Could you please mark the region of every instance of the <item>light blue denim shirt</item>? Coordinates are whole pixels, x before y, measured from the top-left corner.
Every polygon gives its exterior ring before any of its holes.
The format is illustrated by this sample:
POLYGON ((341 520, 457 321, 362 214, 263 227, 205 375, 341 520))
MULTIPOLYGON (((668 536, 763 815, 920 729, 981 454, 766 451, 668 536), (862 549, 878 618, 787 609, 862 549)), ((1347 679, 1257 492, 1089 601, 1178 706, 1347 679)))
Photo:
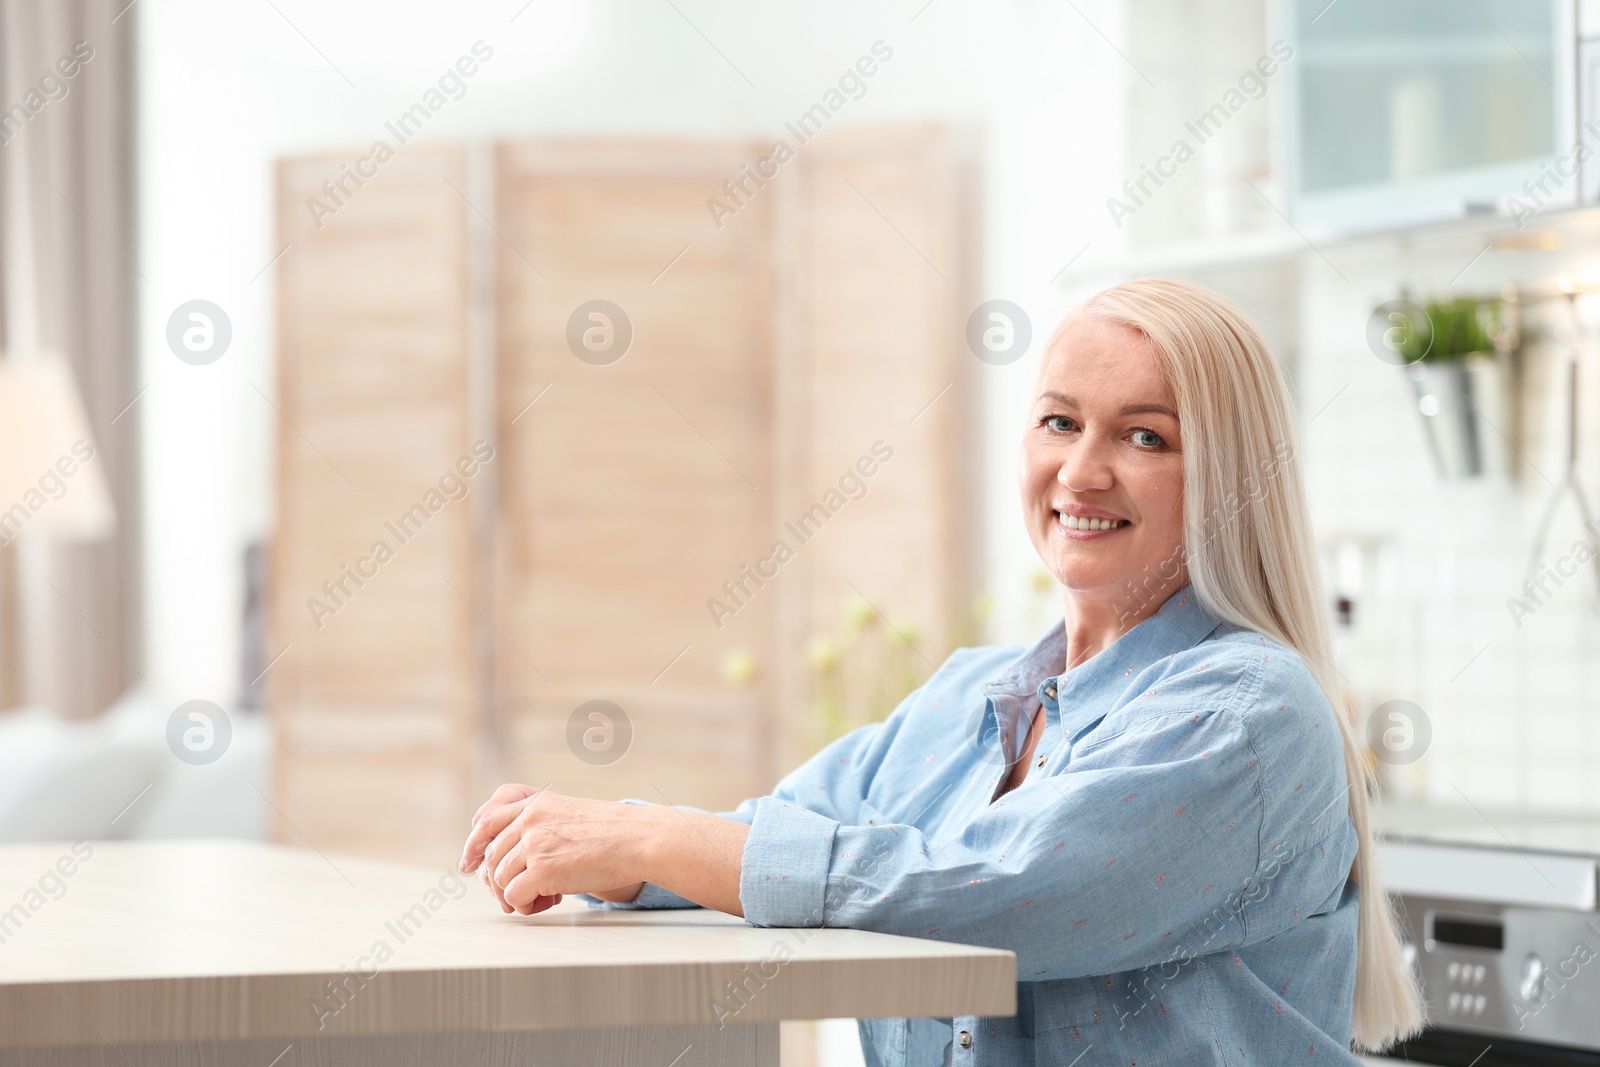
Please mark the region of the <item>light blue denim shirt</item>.
MULTIPOLYGON (((884 721, 859 728, 824 748, 765 795, 722 815, 751 825, 742 859, 740 898, 748 922, 763 927, 847 927, 1006 949, 1017 955, 1016 1016, 861 1020, 861 1037, 868 1067, 977 1067, 1330 1063, 1355 1065, 1349 1045, 1356 957, 1357 893, 1348 879, 1356 852, 1339 728, 1328 700, 1297 653, 1257 633, 1221 623, 1185 588, 1107 648, 1064 674, 1065 636, 1060 622, 1035 645, 960 649, 884 721), (1025 777, 1013 791, 992 799, 1041 705, 1047 722, 1025 777)), ((694 907, 662 887, 647 884, 634 903, 622 907, 694 907)))

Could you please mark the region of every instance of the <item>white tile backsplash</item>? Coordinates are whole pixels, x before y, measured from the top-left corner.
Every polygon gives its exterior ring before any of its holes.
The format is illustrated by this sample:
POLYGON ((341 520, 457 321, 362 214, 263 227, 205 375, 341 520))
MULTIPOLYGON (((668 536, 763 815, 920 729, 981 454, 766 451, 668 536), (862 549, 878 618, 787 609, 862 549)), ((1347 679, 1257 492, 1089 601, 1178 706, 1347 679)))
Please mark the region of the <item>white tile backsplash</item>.
POLYGON ((1534 754, 1539 761, 1537 772, 1529 777, 1528 795, 1525 799, 1528 807, 1570 809, 1581 807, 1585 801, 1584 767, 1576 761, 1546 758, 1539 754, 1534 754))
MULTIPOLYGON (((1493 251, 1456 276, 1485 243, 1481 234, 1419 248, 1392 243, 1330 251, 1333 264, 1308 254, 1303 264, 1298 368, 1304 468, 1315 524, 1328 561, 1338 543, 1354 537, 1374 546, 1357 605, 1355 631, 1340 633, 1342 667, 1368 706, 1399 697, 1422 706, 1434 729, 1430 750, 1417 765, 1385 772, 1396 795, 1460 806, 1466 800, 1482 808, 1600 810, 1600 593, 1590 568, 1564 581, 1517 627, 1507 598, 1522 597, 1536 525, 1565 469, 1567 349, 1549 338, 1531 343, 1522 357, 1524 404, 1503 430, 1523 456, 1513 477, 1446 485, 1436 478, 1406 372, 1378 360, 1368 349, 1364 331, 1371 308, 1408 284, 1412 294, 1496 291, 1509 268, 1493 251)), ((1581 482, 1600 506, 1600 346, 1590 339, 1582 355, 1581 482)), ((1546 542, 1549 562, 1570 549, 1583 529, 1566 503, 1546 542)), ((1558 254, 1540 268, 1551 276, 1563 267, 1558 254)))

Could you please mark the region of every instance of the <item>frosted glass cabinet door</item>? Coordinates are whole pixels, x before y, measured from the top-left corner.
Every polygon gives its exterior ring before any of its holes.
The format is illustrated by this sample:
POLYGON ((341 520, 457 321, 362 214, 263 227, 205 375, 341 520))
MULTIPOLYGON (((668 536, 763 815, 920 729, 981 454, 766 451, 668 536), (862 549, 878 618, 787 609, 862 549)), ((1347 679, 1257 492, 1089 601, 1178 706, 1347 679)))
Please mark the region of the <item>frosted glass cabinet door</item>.
POLYGON ((1566 0, 1334 0, 1278 0, 1279 34, 1295 48, 1286 64, 1288 100, 1279 110, 1284 167, 1296 220, 1342 225, 1416 221, 1484 210, 1510 211, 1509 197, 1531 198, 1523 183, 1533 183, 1541 209, 1575 202, 1577 186, 1573 112, 1572 13, 1566 0))

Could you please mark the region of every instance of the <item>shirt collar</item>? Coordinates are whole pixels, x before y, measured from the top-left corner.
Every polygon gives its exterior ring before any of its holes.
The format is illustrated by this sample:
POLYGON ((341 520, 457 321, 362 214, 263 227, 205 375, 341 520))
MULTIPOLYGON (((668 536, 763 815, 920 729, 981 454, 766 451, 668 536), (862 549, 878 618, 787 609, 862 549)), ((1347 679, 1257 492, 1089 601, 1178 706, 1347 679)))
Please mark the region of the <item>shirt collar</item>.
POLYGON ((1137 624, 1107 647, 1069 671, 1063 671, 1066 651, 1064 620, 1059 620, 991 686, 991 690, 1020 696, 1035 692, 1041 699, 1053 702, 1073 693, 1091 692, 1117 677, 1127 676, 1160 659, 1195 646, 1217 628, 1221 621, 1203 608, 1190 583, 1175 591, 1154 614, 1137 624), (1047 690, 1053 685, 1058 691, 1052 695, 1047 690))

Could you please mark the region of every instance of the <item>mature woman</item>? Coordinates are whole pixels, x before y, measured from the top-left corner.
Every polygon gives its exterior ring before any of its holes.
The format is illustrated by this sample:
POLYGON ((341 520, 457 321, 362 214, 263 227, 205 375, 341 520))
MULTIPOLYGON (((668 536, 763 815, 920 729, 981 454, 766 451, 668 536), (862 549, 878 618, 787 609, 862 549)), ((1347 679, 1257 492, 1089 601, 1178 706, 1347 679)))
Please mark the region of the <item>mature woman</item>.
POLYGON ((1064 618, 1033 646, 960 649, 884 722, 863 727, 832 743, 763 796, 726 813, 588 800, 505 785, 476 814, 461 869, 477 869, 506 910, 530 915, 575 892, 602 906, 719 908, 762 926, 844 926, 1003 948, 1017 954, 1018 1010, 1015 1017, 864 1021, 862 1039, 869 1064, 1279 1064, 1317 1059, 1354 1065, 1349 1045, 1375 1050, 1418 1028, 1422 1011, 1377 871, 1368 824, 1368 766, 1338 694, 1285 384, 1260 335, 1231 303, 1195 285, 1147 278, 1100 292, 1070 313, 1046 345, 1021 442, 1022 513, 1037 552, 1064 590, 1064 618))

